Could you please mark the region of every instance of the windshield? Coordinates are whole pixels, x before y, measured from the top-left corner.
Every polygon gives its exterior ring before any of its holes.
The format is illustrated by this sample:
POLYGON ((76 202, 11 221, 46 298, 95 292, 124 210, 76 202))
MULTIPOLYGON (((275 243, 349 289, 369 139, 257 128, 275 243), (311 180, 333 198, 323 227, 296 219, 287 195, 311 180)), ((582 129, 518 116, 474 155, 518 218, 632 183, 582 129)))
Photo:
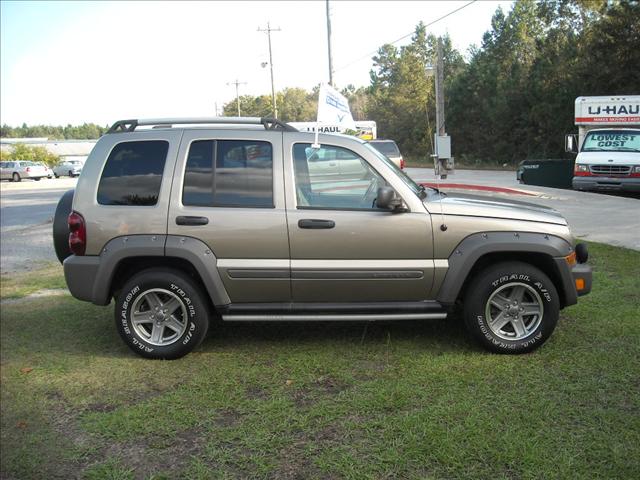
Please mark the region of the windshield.
POLYGON ((417 195, 422 199, 424 195, 424 187, 420 186, 412 179, 392 161, 390 159, 380 152, 369 143, 364 143, 365 147, 369 149, 372 152, 396 173, 411 190, 417 195))
POLYGON ((382 153, 387 156, 400 156, 399 150, 395 142, 391 141, 384 141, 377 142, 373 141, 369 144, 382 153))
POLYGON ((611 130, 601 131, 588 132, 582 147, 582 151, 586 152, 591 151, 633 151, 640 152, 640 131, 611 130))

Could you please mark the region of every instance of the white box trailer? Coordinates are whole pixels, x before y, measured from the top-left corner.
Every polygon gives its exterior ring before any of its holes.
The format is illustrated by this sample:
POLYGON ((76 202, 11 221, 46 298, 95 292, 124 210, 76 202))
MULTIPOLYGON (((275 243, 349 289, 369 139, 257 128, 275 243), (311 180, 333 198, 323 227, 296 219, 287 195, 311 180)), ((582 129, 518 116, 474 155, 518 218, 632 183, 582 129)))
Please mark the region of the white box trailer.
POLYGON ((596 191, 627 191, 640 192, 640 95, 627 95, 625 96, 604 96, 578 97, 575 102, 575 123, 578 128, 578 135, 572 134, 566 136, 566 150, 577 153, 572 184, 574 189, 596 191))
MULTIPOLYGON (((377 138, 377 125, 375 121, 355 121, 356 131, 356 135, 363 140, 372 140, 377 138)), ((315 132, 316 126, 316 122, 287 122, 292 126, 300 131, 307 132, 315 132)), ((319 129, 319 133, 345 133, 344 127, 337 125, 330 125, 321 123, 319 129)))

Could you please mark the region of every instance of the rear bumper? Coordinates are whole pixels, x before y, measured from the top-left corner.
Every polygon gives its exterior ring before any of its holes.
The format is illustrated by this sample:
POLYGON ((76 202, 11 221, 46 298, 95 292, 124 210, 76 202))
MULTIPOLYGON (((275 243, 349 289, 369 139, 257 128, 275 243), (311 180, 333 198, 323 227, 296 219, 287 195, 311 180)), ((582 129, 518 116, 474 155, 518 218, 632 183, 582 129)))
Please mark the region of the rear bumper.
POLYGON ((640 192, 640 178, 614 177, 599 176, 597 177, 593 176, 591 177, 573 177, 572 184, 574 190, 599 191, 617 191, 640 192))

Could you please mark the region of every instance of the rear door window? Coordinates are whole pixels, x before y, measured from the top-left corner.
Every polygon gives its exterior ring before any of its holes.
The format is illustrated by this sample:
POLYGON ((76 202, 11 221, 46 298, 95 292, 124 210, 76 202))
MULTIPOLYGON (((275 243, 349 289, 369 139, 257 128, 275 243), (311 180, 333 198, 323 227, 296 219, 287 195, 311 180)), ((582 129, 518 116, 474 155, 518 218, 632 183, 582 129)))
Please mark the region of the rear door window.
POLYGON ((125 205, 148 206, 156 205, 159 196, 161 183, 169 145, 168 141, 145 141, 123 142, 116 145, 111 152, 106 162, 99 184, 97 198, 100 205, 125 205))
POLYGON ((186 206, 228 207, 273 208, 273 148, 269 142, 249 140, 198 140, 191 144, 187 159, 184 181, 182 204, 186 206))

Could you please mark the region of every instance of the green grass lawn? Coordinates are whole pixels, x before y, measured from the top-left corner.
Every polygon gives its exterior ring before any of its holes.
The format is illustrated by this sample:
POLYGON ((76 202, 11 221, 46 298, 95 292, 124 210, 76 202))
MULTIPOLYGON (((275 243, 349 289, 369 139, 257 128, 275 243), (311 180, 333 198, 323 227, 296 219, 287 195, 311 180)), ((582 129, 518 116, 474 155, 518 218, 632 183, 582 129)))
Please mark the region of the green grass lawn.
POLYGON ((458 320, 375 324, 262 324, 213 326, 207 339, 196 352, 174 362, 138 359, 117 336, 111 307, 97 307, 66 296, 32 298, 23 296, 35 289, 60 285, 61 268, 46 269, 47 282, 39 272, 4 281, 1 304, 1 477, 16 479, 86 478, 90 479, 323 478, 572 478, 640 478, 640 252, 591 243, 591 261, 595 269, 593 293, 565 311, 552 338, 537 352, 521 356, 488 355, 469 340, 458 320))

